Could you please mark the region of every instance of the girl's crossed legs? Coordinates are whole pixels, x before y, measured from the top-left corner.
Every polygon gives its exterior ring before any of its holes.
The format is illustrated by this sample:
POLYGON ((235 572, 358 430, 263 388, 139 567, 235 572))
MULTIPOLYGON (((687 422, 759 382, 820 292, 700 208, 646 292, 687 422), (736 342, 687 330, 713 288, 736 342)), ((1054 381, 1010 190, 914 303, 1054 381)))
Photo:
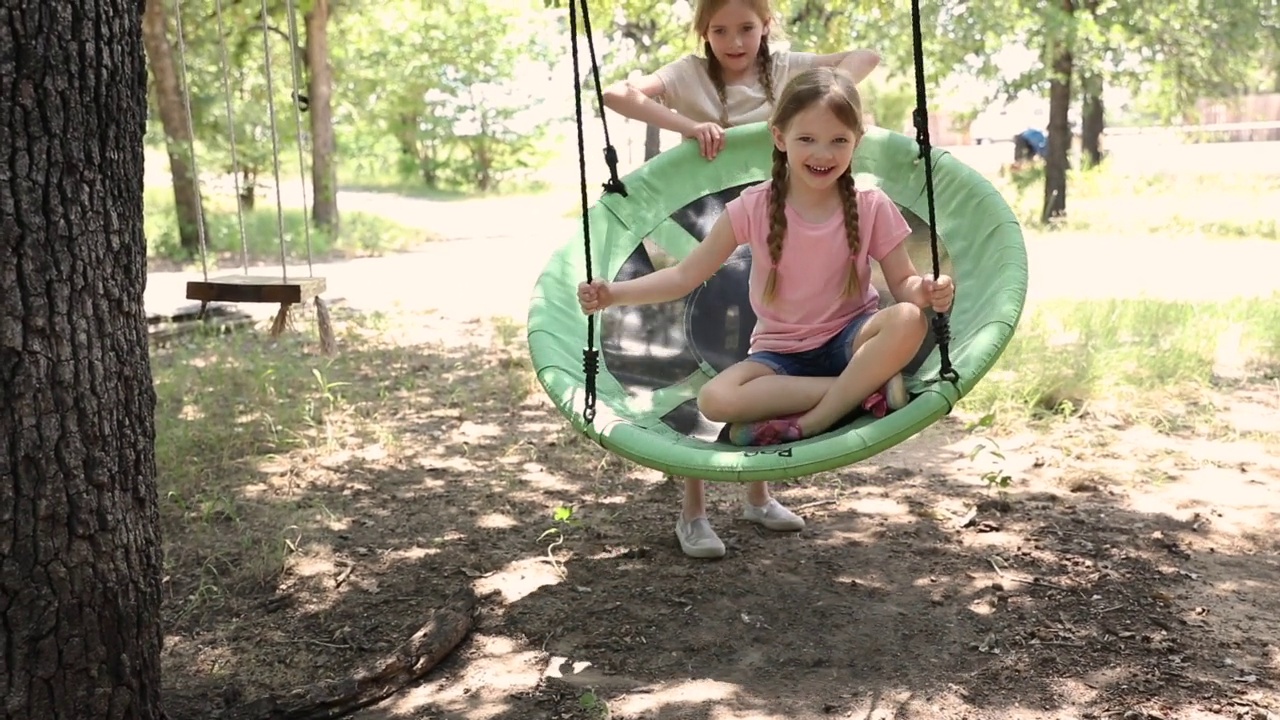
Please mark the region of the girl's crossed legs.
MULTIPOLYGON (((928 329, 923 310, 909 303, 899 303, 869 315, 854 319, 848 328, 822 348, 792 356, 763 352, 731 366, 704 385, 698 399, 699 409, 709 420, 730 423, 730 432, 741 445, 789 442, 823 433, 897 375, 917 351, 928 329), (831 375, 788 374, 818 370, 813 364, 843 362, 845 368, 830 367, 831 375)), ((702 480, 686 479, 682 514, 675 531, 686 554, 696 557, 721 557, 725 548, 705 517, 705 488, 702 480)), ((748 484, 744 518, 776 530, 800 530, 805 522, 770 497, 766 482, 748 484)))

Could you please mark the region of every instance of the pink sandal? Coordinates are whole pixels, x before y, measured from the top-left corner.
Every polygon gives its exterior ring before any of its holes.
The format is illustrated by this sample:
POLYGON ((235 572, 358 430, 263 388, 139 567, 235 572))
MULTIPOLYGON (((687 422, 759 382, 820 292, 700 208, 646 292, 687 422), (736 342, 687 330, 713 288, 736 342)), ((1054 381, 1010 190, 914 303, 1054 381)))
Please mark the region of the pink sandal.
POLYGON ((780 444, 797 441, 803 438, 802 431, 797 421, 801 414, 796 414, 779 418, 748 423, 734 423, 729 426, 728 436, 731 443, 740 446, 760 446, 780 444))

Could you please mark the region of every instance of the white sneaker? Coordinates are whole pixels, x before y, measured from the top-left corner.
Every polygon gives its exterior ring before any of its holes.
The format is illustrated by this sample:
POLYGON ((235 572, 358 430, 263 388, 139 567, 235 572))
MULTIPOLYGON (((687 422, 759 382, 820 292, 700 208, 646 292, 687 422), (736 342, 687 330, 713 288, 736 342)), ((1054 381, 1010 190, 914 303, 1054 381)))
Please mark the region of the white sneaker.
POLYGON ((890 410, 896 411, 904 407, 909 403, 910 398, 905 386, 905 382, 901 373, 897 373, 885 385, 883 390, 887 404, 890 410))
POLYGON ((711 526, 707 517, 699 517, 687 522, 682 515, 677 520, 675 531, 683 552, 689 557, 698 558, 720 558, 726 554, 726 548, 711 526))
POLYGON ((801 518, 779 503, 776 499, 771 498, 764 506, 756 506, 748 502, 744 503, 743 519, 762 525, 770 530, 781 531, 799 531, 805 527, 805 521, 801 518))

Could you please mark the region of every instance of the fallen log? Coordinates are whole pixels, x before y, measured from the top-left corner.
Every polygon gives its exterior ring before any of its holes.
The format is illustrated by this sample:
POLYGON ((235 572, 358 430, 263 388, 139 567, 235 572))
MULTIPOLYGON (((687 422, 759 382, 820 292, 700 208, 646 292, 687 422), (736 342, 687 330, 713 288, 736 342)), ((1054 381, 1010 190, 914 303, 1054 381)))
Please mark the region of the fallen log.
POLYGON ((384 700, 421 679, 454 651, 471 630, 479 601, 468 585, 449 599, 446 604, 434 612, 424 625, 402 645, 373 665, 342 680, 325 681, 283 694, 273 694, 247 703, 226 708, 219 716, 224 720, 334 720, 384 700))

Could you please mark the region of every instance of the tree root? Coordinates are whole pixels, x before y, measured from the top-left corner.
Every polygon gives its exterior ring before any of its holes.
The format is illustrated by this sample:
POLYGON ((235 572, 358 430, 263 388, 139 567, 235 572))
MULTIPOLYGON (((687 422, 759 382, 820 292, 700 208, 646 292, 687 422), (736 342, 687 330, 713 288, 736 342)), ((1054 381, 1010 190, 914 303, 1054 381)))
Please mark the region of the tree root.
POLYGON ((375 665, 341 680, 325 681, 284 694, 272 695, 226 709, 221 715, 222 720, 334 720, 386 699, 422 678, 449 655, 469 633, 472 627, 478 602, 473 590, 468 586, 454 595, 407 641, 375 665))

